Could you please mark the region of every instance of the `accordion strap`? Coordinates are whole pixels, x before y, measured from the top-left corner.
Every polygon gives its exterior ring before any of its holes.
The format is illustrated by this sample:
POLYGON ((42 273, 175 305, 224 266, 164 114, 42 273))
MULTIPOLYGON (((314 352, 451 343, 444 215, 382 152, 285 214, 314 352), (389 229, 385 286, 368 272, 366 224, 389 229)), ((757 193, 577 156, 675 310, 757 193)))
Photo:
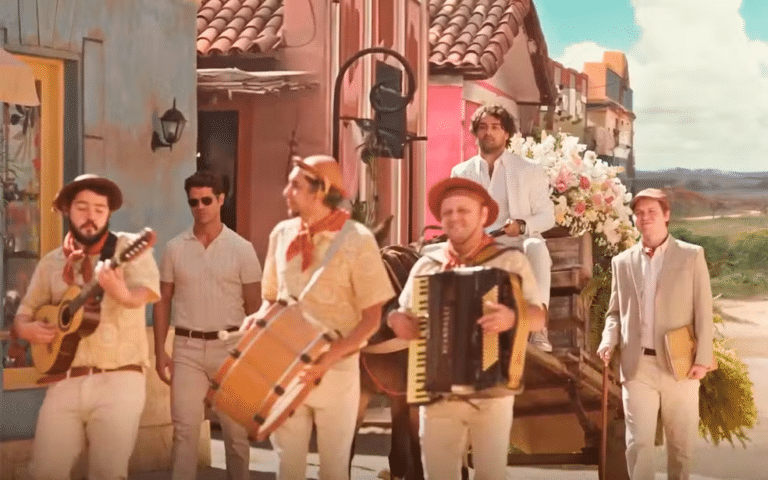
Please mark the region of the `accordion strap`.
POLYGON ((513 250, 522 252, 518 247, 504 246, 495 242, 488 245, 479 252, 478 253, 470 264, 472 266, 479 266, 507 252, 513 250))

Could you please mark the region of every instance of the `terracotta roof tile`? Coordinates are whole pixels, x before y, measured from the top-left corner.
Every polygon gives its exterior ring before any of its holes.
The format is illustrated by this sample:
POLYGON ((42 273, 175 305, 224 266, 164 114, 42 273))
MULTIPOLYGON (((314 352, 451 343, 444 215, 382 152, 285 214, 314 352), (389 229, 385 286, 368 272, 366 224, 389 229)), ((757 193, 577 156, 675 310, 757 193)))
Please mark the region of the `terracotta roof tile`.
POLYGON ((197 16, 197 52, 198 56, 225 55, 232 53, 266 53, 276 50, 282 44, 283 0, 201 0, 197 16))
POLYGON ((519 32, 525 17, 531 9, 531 0, 430 0, 429 6, 430 22, 429 40, 430 44, 430 71, 434 73, 456 73, 475 78, 487 78, 493 76, 503 62, 503 57, 510 49, 514 38, 519 32))

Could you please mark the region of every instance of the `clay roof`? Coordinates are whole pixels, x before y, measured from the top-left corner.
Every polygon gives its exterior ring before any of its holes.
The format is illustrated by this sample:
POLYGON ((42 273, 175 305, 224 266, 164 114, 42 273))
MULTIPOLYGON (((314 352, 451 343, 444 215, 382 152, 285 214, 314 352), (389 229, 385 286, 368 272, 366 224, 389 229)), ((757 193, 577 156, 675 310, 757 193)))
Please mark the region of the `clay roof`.
POLYGON ((197 16, 197 52, 198 56, 223 55, 241 53, 267 53, 278 48, 282 42, 281 28, 283 23, 283 0, 201 0, 197 16))
POLYGON ((429 6, 430 24, 429 36, 430 50, 429 60, 431 73, 459 73, 469 78, 488 78, 493 76, 503 62, 503 57, 509 50, 531 8, 531 0, 430 0, 429 6))

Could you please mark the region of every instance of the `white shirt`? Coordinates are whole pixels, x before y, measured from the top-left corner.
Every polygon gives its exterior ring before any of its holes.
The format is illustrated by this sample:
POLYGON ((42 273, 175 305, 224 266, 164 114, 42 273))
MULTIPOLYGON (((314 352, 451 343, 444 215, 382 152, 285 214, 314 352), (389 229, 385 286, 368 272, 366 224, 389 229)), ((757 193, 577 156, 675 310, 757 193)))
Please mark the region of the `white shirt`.
POLYGON ((495 222, 486 228, 487 233, 502 227, 510 217, 506 181, 506 177, 512 173, 507 172, 503 163, 499 161, 495 161, 494 169, 492 175, 489 175, 489 163, 484 159, 479 163, 480 167, 480 174, 479 183, 488 191, 490 195, 499 205, 499 213, 495 222))
POLYGON ((643 279, 641 320, 641 345, 646 348, 655 349, 655 300, 659 277, 663 266, 664 254, 668 245, 668 236, 662 244, 655 249, 653 257, 649 257, 644 251, 641 255, 641 270, 643 279))
POLYGON ((261 281, 261 267, 252 244, 224 225, 222 231, 206 248, 195 236, 191 228, 168 242, 161 264, 160 273, 161 282, 174 283, 173 306, 173 325, 197 331, 212 331, 240 325, 245 316, 245 311, 242 285, 261 281))

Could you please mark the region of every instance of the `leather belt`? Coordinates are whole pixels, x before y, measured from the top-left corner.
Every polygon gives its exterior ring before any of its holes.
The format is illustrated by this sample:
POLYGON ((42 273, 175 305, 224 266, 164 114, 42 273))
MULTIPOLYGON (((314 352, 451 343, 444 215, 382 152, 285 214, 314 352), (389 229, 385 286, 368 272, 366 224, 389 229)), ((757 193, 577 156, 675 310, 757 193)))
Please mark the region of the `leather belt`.
POLYGON ((122 371, 135 371, 143 374, 143 366, 136 364, 129 364, 112 369, 103 369, 96 367, 80 366, 72 367, 67 371, 60 373, 46 375, 37 381, 38 384, 45 384, 60 381, 67 378, 71 378, 93 374, 122 371))
MULTIPOLYGON (((207 340, 214 340, 218 339, 218 331, 199 331, 191 330, 181 327, 175 327, 175 335, 178 336, 193 338, 207 340)), ((232 327, 228 327, 224 330, 228 332, 233 332, 238 331, 240 327, 233 326, 232 327)))
POLYGON ((655 356, 656 356, 656 351, 657 350, 644 347, 642 347, 642 352, 644 355, 655 356))

